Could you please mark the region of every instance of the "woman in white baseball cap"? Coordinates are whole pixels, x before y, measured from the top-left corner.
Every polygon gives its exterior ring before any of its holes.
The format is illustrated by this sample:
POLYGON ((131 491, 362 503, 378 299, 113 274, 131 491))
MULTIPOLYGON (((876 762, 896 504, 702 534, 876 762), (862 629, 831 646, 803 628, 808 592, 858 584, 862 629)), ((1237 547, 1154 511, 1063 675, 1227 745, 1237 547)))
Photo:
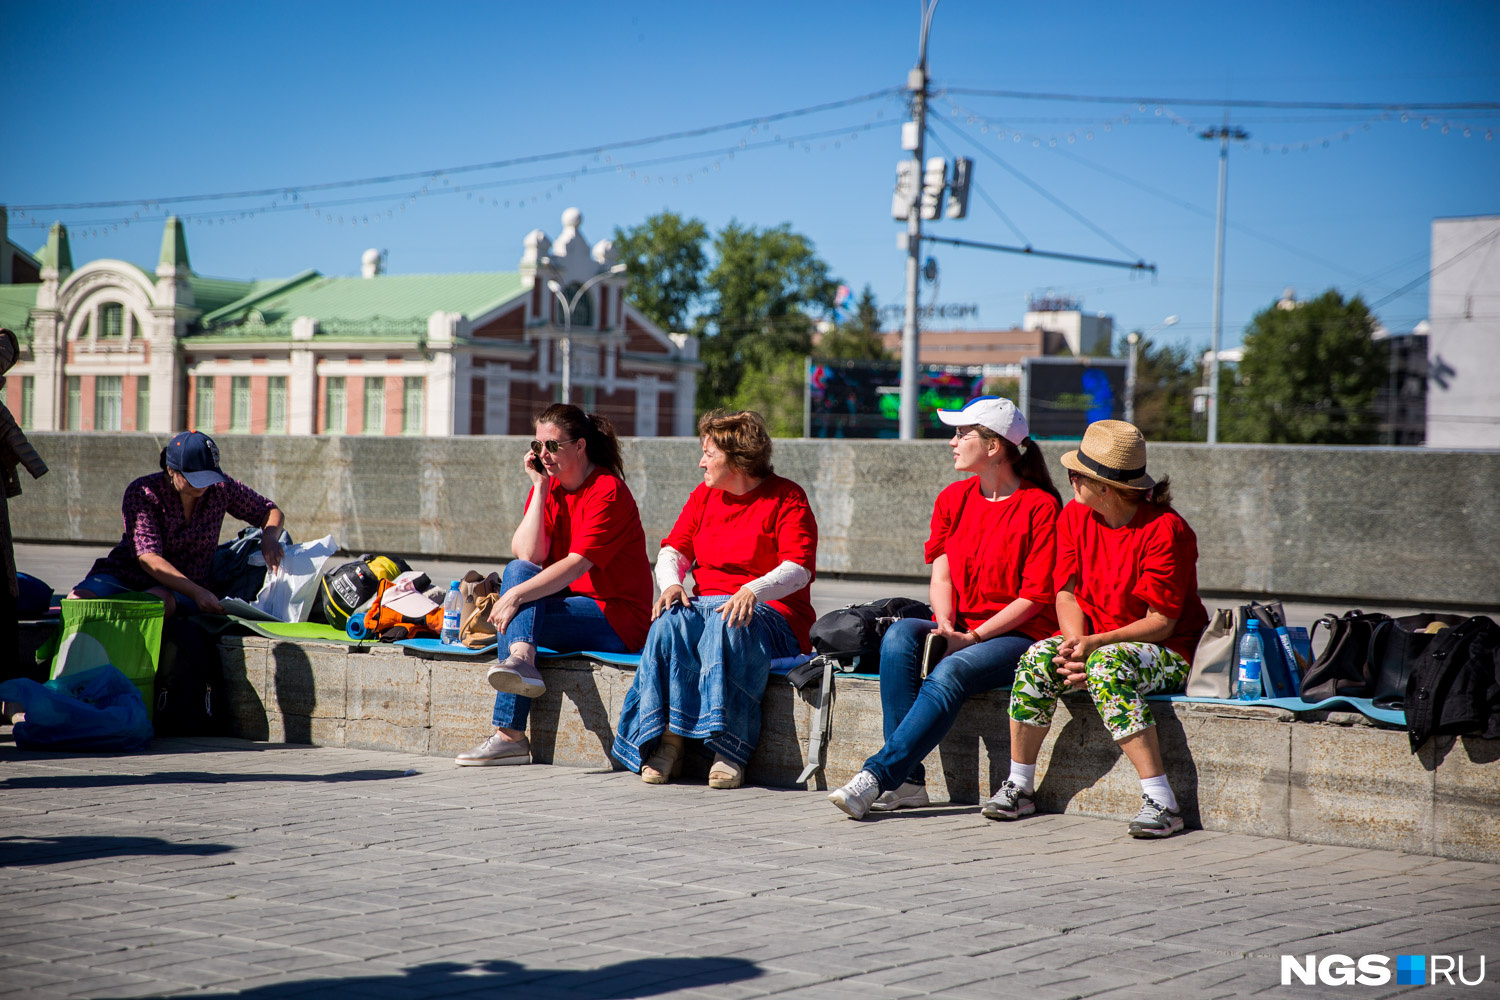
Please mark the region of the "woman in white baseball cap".
POLYGON ((1033 645, 1020 662, 1009 703, 1011 774, 981 811, 988 818, 1009 821, 1034 812, 1034 769, 1059 696, 1066 688, 1087 687, 1109 732, 1139 771, 1144 805, 1127 830, 1135 838, 1163 838, 1184 829, 1181 811, 1167 778, 1146 693, 1180 690, 1208 617, 1196 591, 1197 538, 1184 519, 1171 508, 1168 478, 1156 480, 1146 473, 1146 442, 1135 425, 1108 419, 1089 424, 1078 449, 1062 455, 1074 496, 1058 519, 1055 581, 1058 633, 1033 645))
POLYGON ((929 595, 936 621, 905 619, 892 623, 881 644, 880 678, 885 744, 850 782, 827 796, 836 806, 857 820, 869 810, 882 811, 928 804, 923 760, 950 730, 965 700, 978 693, 1010 685, 1023 652, 1058 629, 1053 609, 1054 524, 1062 502, 1038 447, 1029 439, 1027 421, 1010 400, 987 396, 972 400, 959 410, 938 410, 939 419, 956 429, 949 441, 955 471, 975 474, 943 489, 935 502, 925 555, 932 568, 929 595), (931 673, 923 680, 924 662, 931 673))

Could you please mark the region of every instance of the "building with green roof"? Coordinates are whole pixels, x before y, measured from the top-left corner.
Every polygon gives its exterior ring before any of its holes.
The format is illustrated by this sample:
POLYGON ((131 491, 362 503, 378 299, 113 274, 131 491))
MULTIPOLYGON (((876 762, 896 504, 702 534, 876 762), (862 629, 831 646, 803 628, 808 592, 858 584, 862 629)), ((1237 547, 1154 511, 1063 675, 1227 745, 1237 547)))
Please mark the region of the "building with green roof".
POLYGON ((65 225, 54 223, 45 248, 33 258, 36 281, 0 284, 0 323, 17 331, 24 348, 6 400, 31 428, 170 433, 187 427, 217 434, 529 434, 534 413, 561 399, 567 381, 569 401, 607 417, 626 435, 693 435, 697 339, 659 329, 624 298, 626 281, 608 239, 589 246, 580 232, 581 212, 569 208, 556 243, 540 230, 525 235, 518 271, 415 275, 385 274, 380 252, 368 249, 361 258, 360 276, 328 276, 311 269, 273 281, 204 278, 191 267, 183 225, 169 217, 154 271, 121 260, 95 259, 75 268, 65 225))

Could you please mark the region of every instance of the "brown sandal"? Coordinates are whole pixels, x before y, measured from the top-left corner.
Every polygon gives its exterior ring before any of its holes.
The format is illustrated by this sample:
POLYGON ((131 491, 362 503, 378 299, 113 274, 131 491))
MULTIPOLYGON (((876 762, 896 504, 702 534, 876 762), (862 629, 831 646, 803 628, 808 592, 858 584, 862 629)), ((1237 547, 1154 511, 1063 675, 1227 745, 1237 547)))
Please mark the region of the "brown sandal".
POLYGON ((650 757, 643 763, 640 773, 642 781, 649 784, 664 784, 680 773, 684 755, 684 747, 678 743, 668 743, 663 741, 657 747, 650 757))

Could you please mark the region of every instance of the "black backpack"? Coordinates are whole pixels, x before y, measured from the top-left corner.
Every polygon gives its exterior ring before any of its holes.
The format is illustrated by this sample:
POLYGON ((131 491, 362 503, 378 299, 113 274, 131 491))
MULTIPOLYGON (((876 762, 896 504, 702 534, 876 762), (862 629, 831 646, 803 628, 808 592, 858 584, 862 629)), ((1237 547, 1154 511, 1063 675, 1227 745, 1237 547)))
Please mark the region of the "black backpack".
POLYGON ((893 597, 862 604, 848 606, 824 615, 815 622, 811 629, 811 644, 818 654, 831 657, 847 668, 857 667, 863 673, 879 673, 881 639, 892 623, 905 618, 932 620, 932 610, 926 603, 903 597, 893 597))

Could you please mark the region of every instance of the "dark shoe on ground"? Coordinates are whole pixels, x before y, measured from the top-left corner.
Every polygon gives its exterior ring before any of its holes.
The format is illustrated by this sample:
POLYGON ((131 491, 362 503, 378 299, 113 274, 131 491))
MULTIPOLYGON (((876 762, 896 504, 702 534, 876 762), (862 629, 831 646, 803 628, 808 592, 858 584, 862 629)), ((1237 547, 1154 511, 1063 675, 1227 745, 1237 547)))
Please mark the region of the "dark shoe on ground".
POLYGON ((530 763, 529 742, 524 736, 518 740, 512 740, 497 732, 475 747, 458 755, 455 759, 455 764, 461 766, 478 766, 521 765, 530 763))
POLYGON ((487 680, 496 691, 535 699, 546 693, 546 686, 534 662, 527 658, 512 654, 488 669, 487 680))
POLYGON ((880 794, 878 781, 874 774, 866 770, 860 770, 849 783, 833 791, 827 796, 828 800, 852 818, 857 820, 862 819, 880 794))
POLYGON ((1024 792, 1014 783, 1007 779, 990 799, 986 802, 981 811, 984 817, 996 820, 1013 820, 1036 813, 1033 793, 1024 792))
POLYGON ((925 786, 907 782, 896 789, 882 793, 869 807, 870 811, 882 812, 905 808, 925 807, 931 803, 925 786))
POLYGON ((1145 839, 1169 837, 1183 830, 1185 824, 1180 810, 1169 810, 1143 793, 1143 806, 1128 827, 1129 835, 1136 838, 1145 839))

